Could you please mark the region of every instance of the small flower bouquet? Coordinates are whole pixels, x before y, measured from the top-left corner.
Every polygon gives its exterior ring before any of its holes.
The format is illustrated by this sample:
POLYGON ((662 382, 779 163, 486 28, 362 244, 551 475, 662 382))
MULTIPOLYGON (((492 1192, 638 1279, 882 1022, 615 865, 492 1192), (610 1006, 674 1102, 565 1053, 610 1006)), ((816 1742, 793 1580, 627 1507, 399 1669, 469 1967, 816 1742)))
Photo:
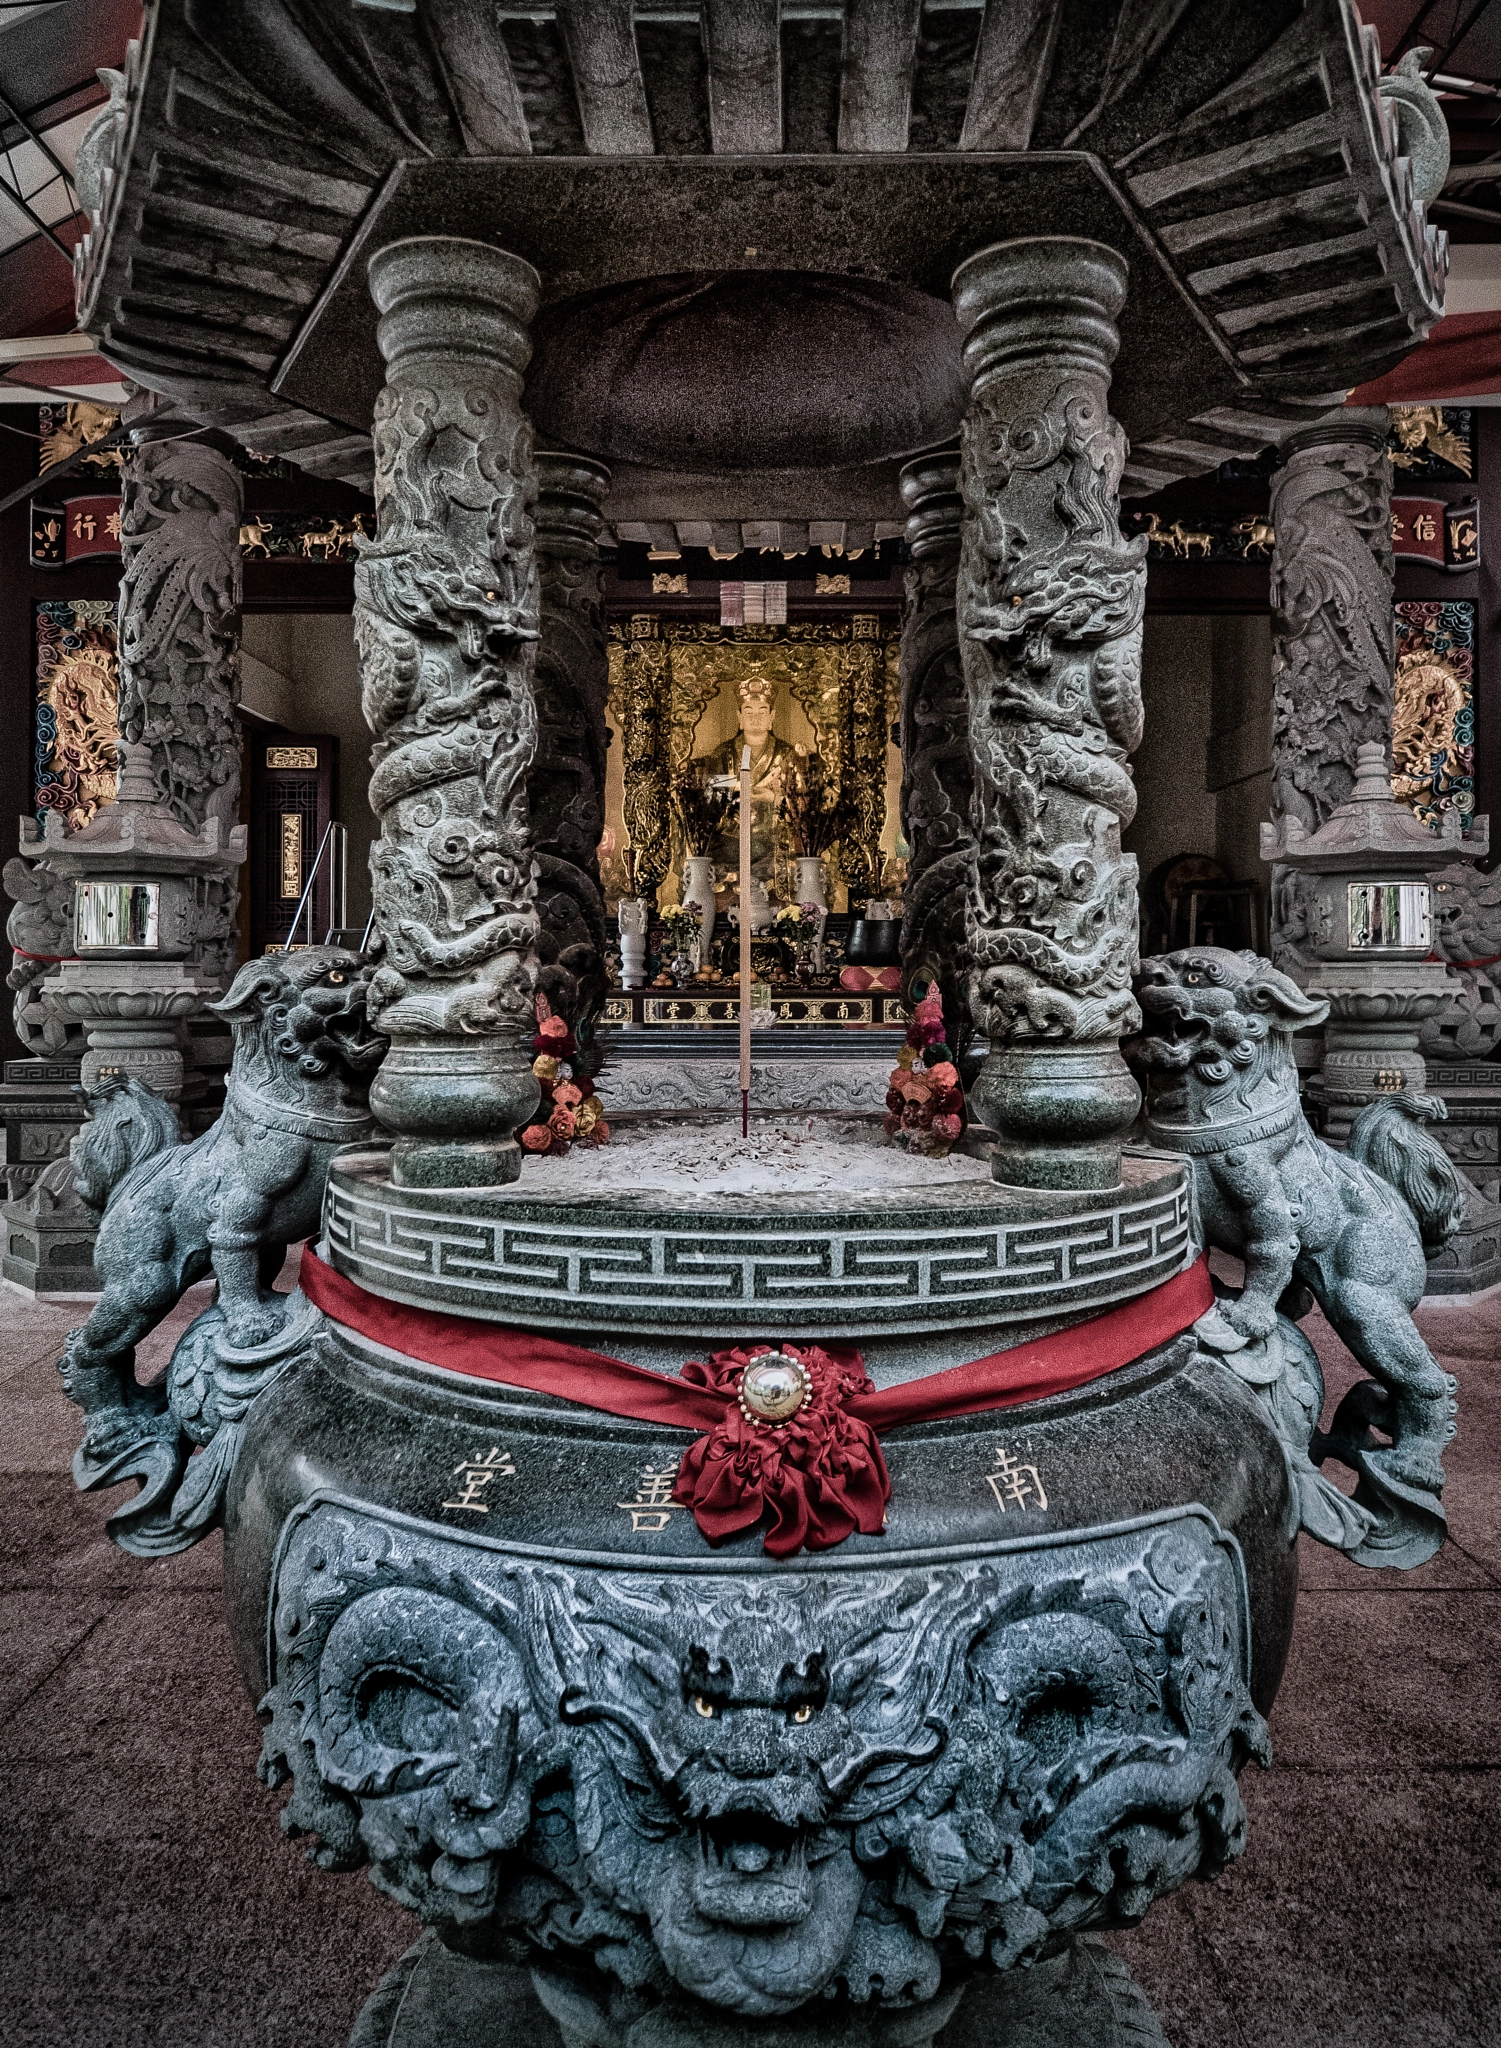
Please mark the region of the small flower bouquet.
POLYGON ((702 927, 702 915, 698 906, 693 904, 668 906, 659 912, 659 921, 668 942, 667 950, 675 952, 689 949, 697 940, 702 927))
POLYGON ((798 943, 814 938, 820 914, 819 906, 813 903, 785 905, 775 912, 774 928, 778 935, 798 943))
POLYGON ((899 1139, 910 1150, 936 1157, 945 1157, 964 1129, 964 1097, 959 1075, 946 1040, 941 997, 935 987, 916 1005, 906 1038, 889 1081, 884 1129, 888 1135, 899 1139))
POLYGON ((532 1122, 520 1132, 520 1142, 527 1151, 542 1156, 563 1156, 573 1143, 604 1144, 610 1134, 599 1097, 592 1092, 592 1082, 585 1076, 582 1086, 574 1077, 579 1050, 566 1019, 553 1013, 546 997, 539 994, 536 1000, 537 1033, 533 1040, 533 1072, 539 1083, 542 1097, 532 1122))

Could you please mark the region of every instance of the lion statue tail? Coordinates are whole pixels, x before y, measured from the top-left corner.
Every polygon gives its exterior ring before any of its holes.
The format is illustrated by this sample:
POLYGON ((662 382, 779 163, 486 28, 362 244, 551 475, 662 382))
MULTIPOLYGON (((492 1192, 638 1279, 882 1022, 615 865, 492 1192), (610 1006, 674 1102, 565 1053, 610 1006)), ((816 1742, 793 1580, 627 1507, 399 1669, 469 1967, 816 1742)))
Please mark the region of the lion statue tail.
POLYGON ((1462 1225, 1468 1208, 1467 1186, 1452 1161, 1423 1126, 1448 1117, 1443 1099, 1418 1093, 1394 1092, 1367 1105, 1356 1117, 1346 1147, 1347 1155, 1368 1167, 1390 1185, 1409 1206, 1418 1224, 1423 1245, 1427 1251, 1439 1250, 1462 1225))
POLYGON ((102 1214, 119 1185, 136 1169, 182 1143, 177 1117, 170 1105, 133 1076, 114 1074, 102 1076, 95 1088, 80 1092, 90 1115, 70 1148, 77 1194, 86 1205, 102 1214))

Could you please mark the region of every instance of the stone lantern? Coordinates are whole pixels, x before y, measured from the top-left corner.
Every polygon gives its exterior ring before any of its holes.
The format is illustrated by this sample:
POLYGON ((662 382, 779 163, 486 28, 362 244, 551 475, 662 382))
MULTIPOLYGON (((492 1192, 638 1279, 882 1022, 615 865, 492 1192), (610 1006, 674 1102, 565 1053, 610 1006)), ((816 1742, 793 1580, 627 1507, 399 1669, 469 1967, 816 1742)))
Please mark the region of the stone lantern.
POLYGON ((1358 1111, 1381 1092, 1424 1089, 1427 1069, 1418 1045, 1419 1027, 1452 997, 1448 968, 1435 956, 1432 872, 1457 856, 1483 857, 1488 849, 1488 819, 1476 818, 1469 834, 1462 834, 1458 814, 1449 813, 1438 837, 1392 795, 1387 750, 1379 740, 1360 745, 1355 783, 1348 799, 1312 834, 1293 814, 1261 827, 1261 859, 1296 871, 1300 950, 1315 963, 1305 982, 1308 994, 1329 1000, 1330 1009, 1322 1074, 1327 1138, 1336 1145, 1346 1139, 1358 1111))
POLYGON ((220 821, 210 816, 194 834, 177 822, 155 792, 146 747, 125 746, 117 798, 86 826, 70 833, 55 812, 49 813, 44 840, 31 829, 53 872, 74 884, 73 922, 75 959, 63 965, 52 990, 59 1010, 84 1024, 89 1036, 79 1075, 85 1089, 109 1071, 130 1074, 177 1107, 184 1092, 183 1026, 219 989, 187 963, 208 886, 230 875, 246 857, 246 827, 234 826, 222 846, 220 821))

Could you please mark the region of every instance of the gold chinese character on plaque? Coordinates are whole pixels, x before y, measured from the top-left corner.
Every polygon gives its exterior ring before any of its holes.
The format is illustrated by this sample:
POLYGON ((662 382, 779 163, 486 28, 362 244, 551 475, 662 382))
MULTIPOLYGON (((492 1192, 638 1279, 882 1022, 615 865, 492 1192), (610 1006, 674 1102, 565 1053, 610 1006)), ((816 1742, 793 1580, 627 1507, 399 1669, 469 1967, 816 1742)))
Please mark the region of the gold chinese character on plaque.
POLYGON ((669 1526, 671 1513, 682 1507, 671 1498, 679 1467, 675 1461, 670 1465, 659 1468, 648 1465, 642 1468, 638 1476, 638 1485, 634 1500, 617 1502, 617 1507, 629 1513, 632 1521, 632 1533, 660 1533, 669 1526))
POLYGON ((1432 542, 1437 536, 1437 523, 1430 513, 1421 513, 1415 516, 1413 523, 1414 538, 1424 542, 1432 542))
POLYGON ((283 900, 297 900, 302 892, 303 821, 300 813, 288 812, 281 815, 281 896, 283 900))
POLYGON ((1022 1462, 1003 1444, 996 1444, 994 1467, 985 1477, 1003 1514, 1013 1507, 1021 1511, 1030 1504, 1045 1510, 1049 1504, 1036 1464, 1022 1462))
POLYGON ((483 1452, 477 1451, 455 1468, 452 1476, 459 1477, 463 1482, 457 1499, 445 1500, 441 1505, 446 1509, 488 1513, 490 1508, 482 1495, 499 1478, 516 1477, 516 1468, 509 1452, 496 1445, 483 1452))

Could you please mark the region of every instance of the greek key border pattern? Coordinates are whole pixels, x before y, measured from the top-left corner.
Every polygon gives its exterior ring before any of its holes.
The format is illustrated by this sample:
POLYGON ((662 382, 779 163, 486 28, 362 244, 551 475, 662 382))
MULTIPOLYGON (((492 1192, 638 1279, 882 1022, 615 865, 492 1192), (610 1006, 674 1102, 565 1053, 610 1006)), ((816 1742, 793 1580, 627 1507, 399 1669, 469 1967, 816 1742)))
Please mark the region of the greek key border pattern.
POLYGON ((1090 1299, 1132 1294, 1179 1269, 1190 1244, 1187 1186, 1069 1218, 908 1229, 777 1226, 750 1220, 734 1230, 602 1220, 597 1224, 433 1215, 402 1203, 402 1192, 384 1184, 377 1195, 335 1171, 329 1181, 326 1229, 334 1264, 356 1277, 438 1305, 567 1322, 607 1319, 632 1326, 681 1321, 685 1312, 783 1322, 854 1311, 871 1326, 920 1314, 925 1323, 1008 1315, 1042 1316, 1090 1299))

